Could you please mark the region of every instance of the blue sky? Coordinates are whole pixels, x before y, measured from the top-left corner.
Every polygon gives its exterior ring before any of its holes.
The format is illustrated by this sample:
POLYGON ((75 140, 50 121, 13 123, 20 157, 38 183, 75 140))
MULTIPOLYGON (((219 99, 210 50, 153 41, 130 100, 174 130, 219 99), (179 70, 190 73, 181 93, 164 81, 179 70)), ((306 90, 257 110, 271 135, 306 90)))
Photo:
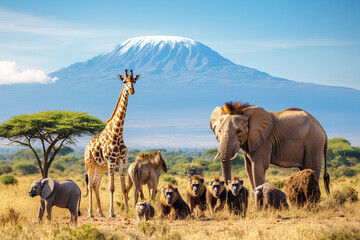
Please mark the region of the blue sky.
MULTIPOLYGON (((170 35, 187 37, 202 42, 233 62, 263 71, 275 76, 297 81, 349 87, 360 89, 360 1, 235 1, 93 1, 36 1, 8 1, 0 0, 0 66, 0 85, 2 71, 8 66, 30 70, 35 74, 40 72, 49 73, 76 62, 83 61, 102 53, 120 42, 132 37, 148 35, 170 35)), ((42 76, 42 82, 51 82, 55 80, 42 76)))

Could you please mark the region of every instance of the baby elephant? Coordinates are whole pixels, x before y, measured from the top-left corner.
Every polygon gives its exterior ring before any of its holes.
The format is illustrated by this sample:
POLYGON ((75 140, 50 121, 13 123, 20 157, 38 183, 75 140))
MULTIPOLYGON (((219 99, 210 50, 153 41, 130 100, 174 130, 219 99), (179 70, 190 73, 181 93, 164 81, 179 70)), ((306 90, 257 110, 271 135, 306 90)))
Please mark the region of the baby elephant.
POLYGON ((41 178, 33 182, 30 189, 29 194, 32 197, 39 195, 41 196, 39 212, 38 217, 40 223, 46 208, 47 214, 47 219, 51 221, 51 212, 52 206, 57 206, 61 208, 68 208, 71 214, 71 218, 70 222, 75 221, 75 226, 77 223, 77 216, 81 214, 80 211, 81 191, 77 185, 73 181, 69 180, 61 181, 57 181, 50 178, 41 178))
POLYGON ((149 219, 154 217, 155 212, 154 207, 149 204, 145 201, 141 202, 138 202, 136 205, 136 211, 138 223, 139 226, 142 218, 144 221, 145 222, 149 220, 149 219))
POLYGON ((288 205, 286 199, 286 194, 280 190, 275 187, 272 183, 264 183, 264 184, 257 186, 254 190, 255 199, 255 203, 258 209, 262 209, 263 204, 265 209, 266 209, 270 206, 276 209, 281 209, 283 208, 288 209, 288 205))

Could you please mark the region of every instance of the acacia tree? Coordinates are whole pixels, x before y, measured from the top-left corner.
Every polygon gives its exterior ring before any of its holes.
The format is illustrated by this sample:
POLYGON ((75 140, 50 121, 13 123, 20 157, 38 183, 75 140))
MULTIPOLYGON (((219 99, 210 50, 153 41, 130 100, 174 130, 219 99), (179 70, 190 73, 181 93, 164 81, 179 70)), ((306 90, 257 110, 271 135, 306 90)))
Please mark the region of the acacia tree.
POLYGON ((45 111, 40 113, 18 115, 0 124, 0 139, 8 139, 11 145, 24 146, 29 147, 35 156, 41 173, 44 178, 48 177, 48 172, 51 165, 62 146, 75 143, 76 138, 86 135, 94 135, 102 131, 105 125, 99 118, 94 117, 82 112, 58 111, 45 111), (43 156, 41 160, 39 153, 33 146, 37 144, 41 146, 43 156))

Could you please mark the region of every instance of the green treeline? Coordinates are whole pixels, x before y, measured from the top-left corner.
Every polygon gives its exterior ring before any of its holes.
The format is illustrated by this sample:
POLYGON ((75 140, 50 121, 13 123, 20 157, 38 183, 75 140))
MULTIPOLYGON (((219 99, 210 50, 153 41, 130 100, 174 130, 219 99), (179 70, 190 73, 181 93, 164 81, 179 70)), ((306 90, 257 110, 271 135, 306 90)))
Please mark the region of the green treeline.
MULTIPOLYGON (((135 161, 138 154, 145 153, 150 153, 160 150, 168 168, 168 173, 174 175, 181 175, 186 176, 197 173, 202 174, 207 172, 221 175, 221 165, 220 160, 213 161, 217 151, 214 147, 213 149, 194 151, 178 150, 174 151, 163 149, 151 149, 144 151, 136 149, 130 149, 128 152, 128 166, 135 161)), ((329 140, 328 145, 328 161, 327 165, 331 176, 337 177, 346 176, 350 177, 360 173, 360 148, 352 146, 348 140, 341 138, 334 138, 329 140)), ((38 173, 37 163, 33 153, 30 149, 23 149, 13 153, 0 153, 0 174, 10 173, 13 172, 24 175, 38 173)), ((65 147, 56 158, 50 170, 50 174, 56 172, 67 174, 71 173, 84 174, 85 170, 83 156, 84 151, 75 151, 69 147, 65 147)), ((232 162, 232 171, 236 173, 244 170, 244 160, 243 156, 240 152, 237 157, 232 162)), ((284 169, 272 165, 268 171, 273 174, 281 173, 284 169)))

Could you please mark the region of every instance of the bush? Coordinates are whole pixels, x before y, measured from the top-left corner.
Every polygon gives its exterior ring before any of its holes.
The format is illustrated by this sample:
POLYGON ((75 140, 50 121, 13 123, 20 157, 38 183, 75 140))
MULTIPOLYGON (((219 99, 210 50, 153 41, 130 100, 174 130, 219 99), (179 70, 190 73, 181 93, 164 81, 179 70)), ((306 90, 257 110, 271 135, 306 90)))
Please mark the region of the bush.
POLYGON ((177 185, 177 181, 174 177, 168 176, 169 177, 165 177, 163 180, 166 182, 168 182, 172 184, 177 185))
MULTIPOLYGON (((74 230, 69 227, 64 227, 63 229, 62 236, 58 238, 63 239, 91 240, 91 239, 98 240, 105 240, 106 238, 106 236, 96 228, 94 228, 89 225, 84 224, 78 229, 74 229, 74 230)), ((57 237, 59 236, 54 236, 57 237)))
POLYGON ((6 185, 12 184, 16 184, 18 182, 17 179, 13 176, 8 174, 4 174, 0 176, 0 182, 6 185))
POLYGON ((358 201, 358 193, 353 187, 349 186, 347 186, 341 191, 338 190, 333 193, 333 198, 338 205, 342 205, 349 200, 349 201, 353 202, 358 201))
POLYGON ((11 173, 13 171, 11 167, 12 166, 6 165, 0 165, 0 175, 3 174, 7 173, 11 173))
POLYGON ((196 174, 198 175, 202 175, 203 171, 204 171, 203 167, 199 164, 195 163, 186 163, 188 164, 184 164, 183 168, 182 173, 183 176, 190 177, 196 174))
POLYGON ((209 171, 221 171, 221 165, 220 161, 215 161, 217 162, 214 162, 209 165, 208 166, 209 171))
POLYGON ((20 170, 21 171, 23 175, 27 175, 36 173, 38 172, 38 168, 32 164, 27 162, 19 162, 14 165, 14 169, 20 170))
POLYGON ((350 177, 355 176, 357 173, 357 171, 347 166, 343 165, 343 166, 338 167, 335 172, 335 177, 339 177, 343 176, 350 177))
POLYGON ((208 164, 209 166, 212 162, 211 160, 203 159, 199 158, 192 161, 194 162, 191 163, 196 163, 201 165, 201 167, 202 165, 205 171, 209 170, 208 168, 208 164))
POLYGON ((53 167, 58 170, 62 172, 65 170, 65 167, 60 164, 61 163, 56 162, 52 164, 53 167))

